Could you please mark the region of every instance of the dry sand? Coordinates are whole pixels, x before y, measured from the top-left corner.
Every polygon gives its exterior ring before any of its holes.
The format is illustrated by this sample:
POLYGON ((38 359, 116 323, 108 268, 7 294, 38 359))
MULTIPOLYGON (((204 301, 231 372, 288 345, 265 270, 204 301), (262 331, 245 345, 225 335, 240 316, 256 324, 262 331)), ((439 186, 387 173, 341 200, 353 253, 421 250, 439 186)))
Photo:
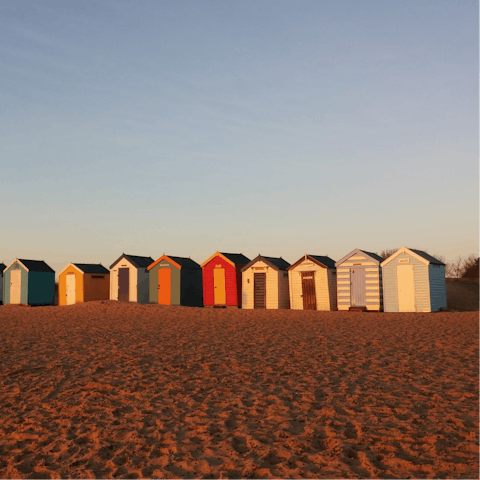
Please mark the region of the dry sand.
POLYGON ((478 478, 478 313, 398 314, 220 310, 97 302, 74 306, 37 308, 0 306, 0 476, 18 478, 209 477, 281 477, 478 478))

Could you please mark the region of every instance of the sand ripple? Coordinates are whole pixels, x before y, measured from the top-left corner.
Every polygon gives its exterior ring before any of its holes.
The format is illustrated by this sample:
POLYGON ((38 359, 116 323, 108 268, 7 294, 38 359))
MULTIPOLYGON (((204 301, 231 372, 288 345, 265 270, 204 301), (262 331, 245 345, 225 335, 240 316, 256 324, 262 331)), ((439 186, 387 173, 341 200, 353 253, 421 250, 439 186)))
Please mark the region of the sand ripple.
POLYGON ((29 478, 199 477, 212 478, 267 477, 352 478, 478 478, 478 312, 427 314, 392 314, 325 312, 217 310, 98 302, 76 306, 35 308, 0 306, 0 477, 29 478))

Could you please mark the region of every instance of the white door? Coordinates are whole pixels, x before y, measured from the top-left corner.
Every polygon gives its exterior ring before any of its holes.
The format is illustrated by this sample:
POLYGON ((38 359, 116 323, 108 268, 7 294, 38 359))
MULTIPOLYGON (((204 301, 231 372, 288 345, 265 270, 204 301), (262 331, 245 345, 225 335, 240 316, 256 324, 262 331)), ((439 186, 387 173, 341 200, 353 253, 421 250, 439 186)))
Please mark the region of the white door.
POLYGON ((15 304, 21 304, 21 276, 22 270, 10 270, 10 303, 15 304))
POLYGON ((415 303, 415 295, 414 272, 414 265, 397 265, 397 285, 398 307, 399 312, 416 312, 415 303))
POLYGON ((66 303, 67 305, 71 305, 76 303, 76 275, 74 274, 67 274, 66 277, 66 303))

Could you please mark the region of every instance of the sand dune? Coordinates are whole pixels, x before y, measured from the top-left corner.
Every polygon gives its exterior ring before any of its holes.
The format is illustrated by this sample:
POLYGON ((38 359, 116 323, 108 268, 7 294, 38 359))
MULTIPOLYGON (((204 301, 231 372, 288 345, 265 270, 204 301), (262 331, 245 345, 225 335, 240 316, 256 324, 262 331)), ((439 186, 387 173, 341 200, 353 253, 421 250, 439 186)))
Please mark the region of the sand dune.
POLYGON ((207 478, 272 477, 349 478, 478 478, 478 313, 394 314, 327 312, 217 310, 98 302, 74 306, 37 308, 0 306, 0 477, 26 478, 201 477, 207 478))

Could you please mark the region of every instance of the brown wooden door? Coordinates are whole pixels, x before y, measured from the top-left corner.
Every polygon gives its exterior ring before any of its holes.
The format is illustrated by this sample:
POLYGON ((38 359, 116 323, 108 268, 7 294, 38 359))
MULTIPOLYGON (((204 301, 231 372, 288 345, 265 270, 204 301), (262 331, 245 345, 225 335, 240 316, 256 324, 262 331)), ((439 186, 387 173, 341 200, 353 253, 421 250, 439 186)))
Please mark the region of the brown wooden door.
POLYGON ((254 273, 254 309, 266 309, 266 273, 254 273))
POLYGON ((316 310, 317 308, 316 302, 315 279, 315 272, 301 272, 302 280, 303 307, 304 310, 316 310))
POLYGON ((119 268, 118 273, 118 301, 124 301, 129 302, 129 268, 119 268))

